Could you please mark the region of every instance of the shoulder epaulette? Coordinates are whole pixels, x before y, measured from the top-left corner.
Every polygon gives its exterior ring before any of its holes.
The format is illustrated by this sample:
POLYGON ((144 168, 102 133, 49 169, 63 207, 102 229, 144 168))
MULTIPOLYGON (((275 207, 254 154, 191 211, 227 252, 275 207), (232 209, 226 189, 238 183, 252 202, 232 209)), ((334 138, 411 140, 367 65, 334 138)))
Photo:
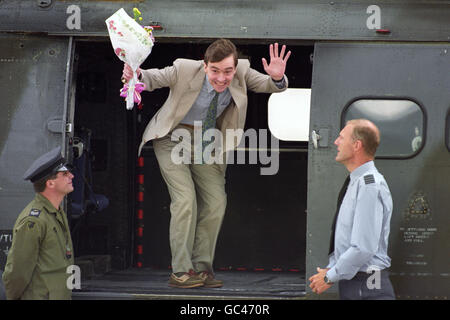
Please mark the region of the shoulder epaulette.
POLYGON ((373 175, 371 174, 367 174, 369 175, 365 175, 364 178, 365 184, 370 184, 375 183, 375 180, 373 175))

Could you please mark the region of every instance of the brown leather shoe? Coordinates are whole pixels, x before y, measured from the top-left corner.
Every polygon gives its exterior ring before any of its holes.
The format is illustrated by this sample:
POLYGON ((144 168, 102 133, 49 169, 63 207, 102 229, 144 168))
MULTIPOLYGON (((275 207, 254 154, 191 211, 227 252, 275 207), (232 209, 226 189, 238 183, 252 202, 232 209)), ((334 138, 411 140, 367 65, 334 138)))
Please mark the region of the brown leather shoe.
POLYGON ((197 274, 192 270, 190 270, 190 271, 178 276, 176 274, 172 273, 169 280, 169 285, 170 287, 181 288, 191 288, 200 287, 204 285, 204 280, 197 274))
POLYGON ((218 288, 223 286, 223 281, 216 279, 215 278, 213 273, 208 271, 203 271, 199 273, 199 277, 204 281, 204 287, 207 288, 218 288))

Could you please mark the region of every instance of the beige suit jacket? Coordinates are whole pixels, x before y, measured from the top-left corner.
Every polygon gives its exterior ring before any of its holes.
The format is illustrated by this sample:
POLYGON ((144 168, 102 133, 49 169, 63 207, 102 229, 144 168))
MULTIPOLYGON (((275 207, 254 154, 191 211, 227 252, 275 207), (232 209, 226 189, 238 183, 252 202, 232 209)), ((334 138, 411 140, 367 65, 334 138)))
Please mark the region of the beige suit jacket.
MULTIPOLYGON (((139 155, 144 144, 153 139, 162 138, 174 129, 186 115, 192 106, 200 92, 206 75, 203 60, 176 59, 172 65, 163 69, 156 69, 142 70, 142 81, 145 83, 147 91, 152 91, 159 88, 166 87, 170 88, 169 96, 163 105, 149 122, 143 134, 142 141, 139 148, 139 155)), ((271 93, 284 91, 288 85, 287 77, 285 75, 285 88, 279 89, 275 84, 270 77, 250 68, 250 62, 245 59, 239 59, 236 73, 229 87, 232 98, 228 106, 217 120, 217 126, 225 137, 226 129, 244 129, 247 106, 247 89, 256 92, 260 92, 271 93)), ((240 142, 235 141, 233 148, 240 142)))

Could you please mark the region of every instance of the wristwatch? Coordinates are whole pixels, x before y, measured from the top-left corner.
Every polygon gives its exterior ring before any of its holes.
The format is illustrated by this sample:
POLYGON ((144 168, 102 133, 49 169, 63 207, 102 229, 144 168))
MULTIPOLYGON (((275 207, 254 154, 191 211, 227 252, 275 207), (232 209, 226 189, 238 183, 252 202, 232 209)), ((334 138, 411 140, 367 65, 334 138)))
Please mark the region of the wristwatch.
POLYGON ((327 285, 328 284, 332 285, 334 283, 332 282, 331 282, 327 276, 326 274, 324 277, 324 281, 327 285))

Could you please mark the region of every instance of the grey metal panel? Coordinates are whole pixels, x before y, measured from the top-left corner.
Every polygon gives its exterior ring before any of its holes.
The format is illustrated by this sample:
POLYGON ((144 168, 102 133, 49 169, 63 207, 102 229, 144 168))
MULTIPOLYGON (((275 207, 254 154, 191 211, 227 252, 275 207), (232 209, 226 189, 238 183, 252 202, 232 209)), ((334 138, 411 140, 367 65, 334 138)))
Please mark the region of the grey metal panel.
MULTIPOLYGON (((450 155, 445 146, 445 117, 450 105, 450 93, 448 86, 450 75, 447 71, 450 66, 450 45, 378 44, 354 44, 318 43, 315 48, 312 87, 310 128, 317 131, 322 128, 330 129, 330 138, 333 142, 341 128, 341 113, 348 103, 358 97, 380 97, 384 98, 407 97, 419 102, 424 108, 426 120, 426 135, 424 147, 418 155, 410 159, 376 159, 376 165, 388 182, 393 196, 394 208, 391 224, 390 245, 389 253, 392 260, 392 279, 397 294, 402 298, 442 298, 450 296, 450 259, 450 218, 448 214, 450 183, 450 155), (410 206, 421 204, 422 195, 428 209, 428 214, 411 214, 410 206)), ((314 272, 317 266, 326 266, 331 223, 336 207, 337 194, 348 172, 343 166, 335 162, 336 146, 314 149, 310 143, 308 171, 307 264, 306 280, 314 272)))
POLYGON ((62 145, 62 132, 53 133, 48 130, 48 122, 57 119, 63 119, 64 111, 65 77, 69 39, 13 35, 0 35, 0 94, 2 98, 0 105, 0 229, 5 230, 11 229, 18 214, 34 196, 34 191, 30 182, 25 182, 22 177, 26 170, 37 157, 58 145, 62 145))
POLYGON ((258 39, 262 41, 269 39, 316 40, 364 40, 399 41, 450 41, 450 1, 410 1, 406 0, 388 1, 329 1, 295 0, 274 1, 270 0, 236 0, 220 1, 202 0, 192 1, 180 0, 168 1, 164 0, 122 1, 52 1, 50 6, 41 9, 37 1, 2 0, 0 4, 0 31, 42 32, 59 34, 108 36, 104 20, 122 7, 131 15, 133 7, 138 7, 142 12, 146 22, 160 22, 164 29, 156 32, 157 38, 172 38, 176 37, 197 39, 223 37, 243 39, 258 39), (369 16, 366 9, 371 5, 378 5, 381 11, 381 28, 391 29, 391 34, 384 35, 368 29, 366 23, 369 16), (80 8, 81 30, 70 30, 66 25, 67 20, 73 13, 66 11, 70 5, 76 5, 80 8))

